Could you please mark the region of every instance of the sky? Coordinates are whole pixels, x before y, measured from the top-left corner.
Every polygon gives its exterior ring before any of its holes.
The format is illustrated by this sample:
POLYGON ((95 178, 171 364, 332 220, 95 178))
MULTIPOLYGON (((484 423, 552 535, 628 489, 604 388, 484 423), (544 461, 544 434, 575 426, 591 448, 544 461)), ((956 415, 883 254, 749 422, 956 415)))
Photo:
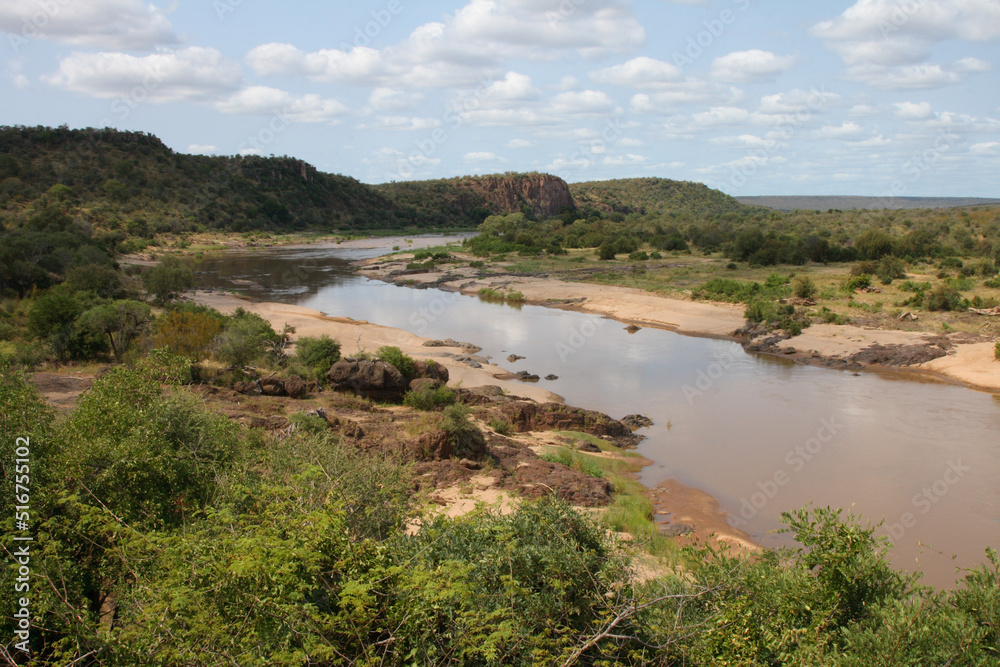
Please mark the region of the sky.
POLYGON ((374 183, 513 171, 546 171, 572 182, 651 176, 706 183, 731 195, 1000 196, 1000 0, 874 0, 809 2, 794 0, 386 0, 265 2, 261 0, 0 0, 0 125, 108 127, 154 133, 176 152, 219 154, 293 155, 327 171, 374 183))

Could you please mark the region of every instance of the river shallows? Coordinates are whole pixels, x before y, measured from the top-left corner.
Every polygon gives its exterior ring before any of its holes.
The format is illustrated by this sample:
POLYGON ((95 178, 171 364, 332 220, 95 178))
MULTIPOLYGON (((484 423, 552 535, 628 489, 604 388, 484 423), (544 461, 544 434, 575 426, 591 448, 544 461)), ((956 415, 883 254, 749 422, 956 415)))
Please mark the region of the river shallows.
POLYGON ((297 304, 325 312, 404 329, 423 336, 471 341, 506 368, 560 376, 559 380, 541 383, 573 405, 604 411, 618 418, 638 411, 655 421, 639 451, 657 463, 645 470, 641 481, 651 486, 671 477, 715 495, 734 522, 768 547, 784 544, 783 537, 774 535, 780 513, 809 503, 849 508, 868 519, 887 521, 881 531, 893 537, 895 566, 924 571, 926 584, 949 585, 956 580, 956 568, 980 563, 986 546, 1000 547, 1000 396, 927 380, 913 374, 854 373, 795 365, 778 359, 748 355, 734 342, 682 336, 653 328, 629 334, 621 323, 591 315, 532 306, 518 309, 438 290, 417 290, 370 280, 351 272, 348 261, 380 255, 383 250, 319 247, 229 253, 200 260, 197 266, 199 286, 238 289, 262 300, 297 304), (527 357, 513 364, 505 361, 510 353, 527 357))

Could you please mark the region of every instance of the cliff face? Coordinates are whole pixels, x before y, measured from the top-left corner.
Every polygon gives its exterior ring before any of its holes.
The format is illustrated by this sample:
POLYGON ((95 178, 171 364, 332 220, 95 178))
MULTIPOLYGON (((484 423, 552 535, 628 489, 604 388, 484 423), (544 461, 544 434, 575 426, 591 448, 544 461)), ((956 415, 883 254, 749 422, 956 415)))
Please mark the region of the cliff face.
POLYGON ((526 205, 538 219, 543 219, 554 216, 563 208, 576 208, 567 183, 560 178, 551 175, 534 173, 512 175, 475 177, 458 181, 459 187, 471 190, 485 199, 486 207, 495 213, 512 213, 522 211, 526 205))
POLYGON ((565 207, 576 208, 568 184, 560 178, 546 174, 530 173, 476 176, 428 181, 395 182, 374 186, 375 190, 393 200, 404 218, 428 220, 436 224, 459 221, 472 226, 479 224, 487 215, 515 213, 528 209, 538 220, 552 217, 565 207))

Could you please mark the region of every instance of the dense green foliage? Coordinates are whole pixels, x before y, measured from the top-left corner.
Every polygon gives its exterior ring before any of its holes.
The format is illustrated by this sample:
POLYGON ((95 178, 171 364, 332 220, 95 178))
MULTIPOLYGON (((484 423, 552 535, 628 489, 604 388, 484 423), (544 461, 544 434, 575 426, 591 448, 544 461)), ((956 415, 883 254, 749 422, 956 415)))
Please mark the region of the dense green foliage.
MULTIPOLYGON (((325 432, 301 432, 285 437, 265 436, 211 413, 177 387, 163 385, 151 370, 118 368, 100 378, 67 421, 55 422, 23 374, 7 366, 0 367, 0 418, 4 431, 32 438, 33 632, 34 664, 267 665, 429 664, 484 665, 589 664, 599 665, 994 664, 1000 659, 1000 564, 994 552, 953 591, 934 592, 886 564, 886 543, 853 518, 825 508, 783 516, 800 548, 746 560, 719 553, 690 551, 687 572, 634 583, 625 550, 591 519, 550 498, 524 504, 510 515, 479 513, 460 519, 437 517, 414 534, 403 529, 412 513, 409 471, 398 463, 360 453, 325 432)), ((13 596, 4 596, 1 633, 12 637, 13 596)), ((11 439, 3 440, 3 486, 11 483, 11 439)), ((0 569, 0 584, 10 591, 16 569, 0 569)), ((6 531, 12 522, 9 493, 1 501, 6 531)), ((450 408, 454 428, 465 418, 450 408)), ((171 363, 162 353, 151 367, 171 363)))
POLYGON ((714 215, 732 212, 739 212, 748 209, 733 198, 699 183, 657 178, 636 178, 605 181, 570 183, 570 191, 577 206, 582 209, 591 209, 608 213, 633 214, 647 216, 682 213, 697 216, 706 214, 714 215))

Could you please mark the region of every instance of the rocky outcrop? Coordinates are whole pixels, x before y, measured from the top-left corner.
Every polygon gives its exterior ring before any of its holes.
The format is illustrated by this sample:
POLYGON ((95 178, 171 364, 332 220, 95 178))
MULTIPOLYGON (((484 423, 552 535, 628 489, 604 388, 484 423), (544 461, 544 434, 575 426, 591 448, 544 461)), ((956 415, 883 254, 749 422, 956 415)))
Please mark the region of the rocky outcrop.
POLYGON ((498 403, 499 412, 506 421, 510 423, 517 432, 558 430, 577 431, 610 438, 620 447, 636 447, 642 437, 636 436, 627 426, 603 413, 552 403, 539 404, 534 402, 514 400, 498 403))
POLYGON ((458 181, 457 185, 479 194, 485 199, 487 208, 497 213, 510 213, 521 212, 527 207, 535 217, 542 219, 554 216, 565 208, 576 208, 567 183, 560 178, 547 174, 532 173, 468 178, 458 181))
POLYGON ((345 359, 333 364, 327 375, 328 380, 335 391, 352 392, 359 396, 380 401, 400 401, 408 387, 408 381, 395 366, 381 361, 361 360, 349 360, 345 359))

